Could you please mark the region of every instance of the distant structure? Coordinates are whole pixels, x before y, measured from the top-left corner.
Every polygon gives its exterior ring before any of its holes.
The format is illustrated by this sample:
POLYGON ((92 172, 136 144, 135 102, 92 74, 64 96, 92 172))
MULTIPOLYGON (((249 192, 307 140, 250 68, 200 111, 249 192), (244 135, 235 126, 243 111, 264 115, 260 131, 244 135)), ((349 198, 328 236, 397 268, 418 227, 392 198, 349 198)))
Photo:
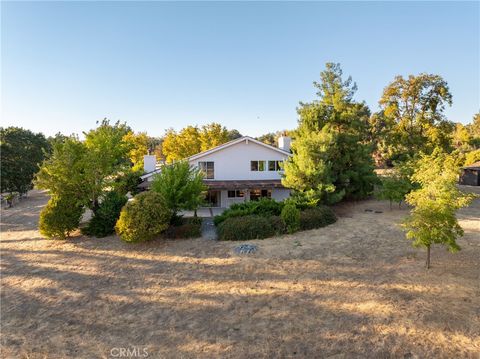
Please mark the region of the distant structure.
POLYGON ((462 167, 462 171, 460 177, 459 184, 463 185, 480 186, 480 161, 478 161, 468 166, 462 167))

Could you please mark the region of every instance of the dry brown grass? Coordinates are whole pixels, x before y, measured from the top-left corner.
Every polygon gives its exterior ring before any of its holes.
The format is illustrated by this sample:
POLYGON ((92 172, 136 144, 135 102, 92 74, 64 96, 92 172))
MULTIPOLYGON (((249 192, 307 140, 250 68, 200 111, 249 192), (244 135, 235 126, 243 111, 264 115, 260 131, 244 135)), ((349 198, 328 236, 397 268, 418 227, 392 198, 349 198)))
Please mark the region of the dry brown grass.
POLYGON ((424 270, 424 252, 412 248, 397 225, 408 212, 404 209, 390 210, 385 202, 367 201, 338 207, 339 222, 326 228, 260 241, 250 241, 260 247, 256 255, 235 256, 231 249, 239 243, 225 243, 202 240, 155 241, 144 244, 125 244, 114 236, 103 239, 78 237, 64 242, 41 239, 36 228, 38 213, 45 202, 45 196, 37 192, 15 208, 3 212, 1 247, 2 278, 1 307, 2 357, 49 358, 108 358, 112 347, 146 347, 150 358, 274 357, 289 358, 409 358, 478 358, 480 350, 480 200, 458 214, 467 233, 460 241, 462 252, 452 254, 439 247, 432 251, 432 270, 424 270), (364 212, 366 208, 383 211, 383 213, 364 212))

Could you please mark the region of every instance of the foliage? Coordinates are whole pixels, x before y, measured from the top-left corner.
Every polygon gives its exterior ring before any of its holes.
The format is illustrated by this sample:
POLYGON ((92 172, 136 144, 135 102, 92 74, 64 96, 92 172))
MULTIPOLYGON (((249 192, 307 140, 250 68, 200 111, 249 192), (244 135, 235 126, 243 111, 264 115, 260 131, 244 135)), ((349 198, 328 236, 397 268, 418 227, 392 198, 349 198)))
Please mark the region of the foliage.
POLYGON ((338 64, 327 63, 326 70, 321 73, 321 83, 314 82, 319 99, 311 103, 301 103, 298 111, 300 118, 298 128, 295 132, 295 140, 292 144, 292 150, 293 156, 284 163, 285 177, 281 180, 285 187, 307 193, 309 197, 328 204, 337 202, 343 198, 364 198, 373 192, 373 187, 377 180, 374 172, 373 161, 371 155, 371 146, 367 144, 369 134, 368 121, 370 114, 368 107, 363 103, 352 101, 356 88, 351 79, 342 80, 342 72, 338 64))
POLYGON ((407 201, 413 208, 410 215, 403 224, 407 238, 412 240, 415 247, 423 246, 427 248, 427 269, 430 264, 430 246, 435 243, 446 245, 450 251, 454 252, 460 249, 456 242, 457 238, 463 235, 463 231, 456 218, 456 211, 460 208, 467 206, 474 197, 470 195, 460 192, 456 185, 458 172, 454 157, 445 153, 438 148, 430 155, 423 155, 416 165, 412 180, 420 185, 420 188, 407 195, 407 201))
POLYGON ((480 149, 472 151, 471 151, 466 154, 464 164, 466 166, 470 165, 478 161, 480 161, 480 149))
POLYGON ((285 223, 286 224, 287 232, 291 234, 299 230, 300 228, 300 210, 292 203, 287 203, 283 208, 281 213, 281 217, 285 223))
POLYGON ((230 206, 231 207, 227 209, 221 214, 214 217, 214 223, 218 226, 222 222, 228 218, 244 216, 249 215, 272 216, 280 216, 283 206, 283 202, 278 202, 274 200, 266 198, 262 198, 257 201, 250 201, 242 203, 236 203, 230 206))
POLYGON ((191 167, 187 161, 179 161, 167 166, 164 166, 159 174, 155 175, 151 187, 152 191, 159 193, 164 199, 167 206, 175 217, 179 210, 195 210, 203 203, 206 187, 203 182, 203 174, 197 167, 191 167))
POLYGON ((132 131, 130 131, 122 137, 122 141, 126 146, 128 150, 128 156, 133 166, 132 170, 135 172, 143 170, 143 163, 144 155, 148 154, 149 146, 149 138, 145 132, 136 134, 132 131))
MULTIPOLYGON (((80 142, 77 137, 72 136, 68 137, 62 136, 51 141, 53 149, 51 155, 43 162, 36 179, 36 184, 40 188, 49 190, 52 195, 63 196, 74 196, 78 202, 87 205, 96 213, 99 205, 99 198, 117 184, 116 180, 118 176, 125 176, 131 169, 131 164, 140 161, 140 153, 145 152, 144 141, 144 134, 134 135, 127 125, 119 122, 112 124, 106 119, 101 122, 97 128, 85 133, 85 142, 80 142)), ((135 176, 132 173, 124 187, 130 189, 135 176)))
POLYGON ((52 142, 52 152, 50 156, 44 160, 36 177, 35 183, 38 188, 48 190, 51 195, 55 197, 66 198, 75 198, 78 205, 88 205, 91 191, 92 192, 91 188, 86 178, 85 163, 85 159, 87 150, 84 144, 79 141, 77 137, 71 136, 58 141, 52 142))
POLYGON ((150 240, 158 236, 168 228, 171 216, 171 212, 162 196, 155 192, 150 191, 139 194, 126 204, 121 211, 120 216, 115 226, 115 230, 122 240, 129 242, 138 242, 150 240))
POLYGON ((180 223, 177 225, 170 225, 164 233, 162 237, 169 239, 177 239, 196 238, 201 237, 201 225, 202 221, 201 218, 195 217, 191 218, 182 218, 180 223))
POLYGON ((260 239, 267 238, 275 235, 284 233, 285 229, 284 221, 275 216, 268 217, 256 215, 248 215, 246 216, 228 218, 219 225, 218 230, 219 240, 232 240, 237 241, 241 240, 260 239))
POLYGON ((208 150, 219 145, 241 136, 239 132, 235 130, 229 131, 223 126, 217 123, 210 123, 199 128, 196 126, 189 126, 184 128, 178 132, 172 129, 167 130, 164 139, 162 147, 162 152, 166 159, 167 163, 185 159, 199 152, 208 150))
POLYGON ((313 208, 308 208, 300 212, 300 230, 308 230, 323 227, 336 222, 336 217, 334 213, 330 207, 324 206, 321 206, 313 208))
POLYGON ((0 176, 1 192, 18 192, 21 194, 25 193, 32 188, 32 181, 36 172, 37 172, 40 164, 44 158, 44 153, 49 150, 49 143, 42 133, 36 134, 28 130, 16 127, 9 127, 7 128, 0 128, 1 178, 0 176))
POLYGON ((403 201, 405 200, 405 196, 413 189, 413 185, 410 180, 407 176, 403 176, 398 170, 394 170, 392 174, 385 176, 381 177, 381 184, 380 188, 376 194, 377 198, 390 201, 390 208, 395 201, 400 206, 403 201))
POLYGON ((135 195, 139 193, 138 185, 142 182, 140 178, 142 171, 127 170, 126 172, 120 174, 116 177, 114 182, 113 187, 116 191, 125 195, 128 193, 135 195))
POLYGON ((381 113, 385 118, 386 127, 381 134, 383 142, 387 144, 386 148, 381 149, 385 156, 393 159, 402 160, 421 152, 430 153, 437 146, 447 151, 451 145, 451 135, 454 129, 454 124, 446 120, 443 113, 446 105, 452 105, 452 98, 447 83, 441 76, 423 73, 416 76, 411 75, 406 78, 398 76, 386 87, 380 100, 381 113))
POLYGON ((94 214, 87 227, 82 230, 83 234, 92 235, 98 238, 104 237, 114 233, 115 231, 115 225, 120 215, 123 206, 127 203, 127 199, 125 195, 112 190, 106 194, 98 209, 94 214))
POLYGON ((64 239, 68 237, 71 232, 78 228, 83 212, 83 207, 67 197, 52 196, 45 207, 41 210, 39 221, 39 229, 41 234, 48 238, 55 238, 64 239))

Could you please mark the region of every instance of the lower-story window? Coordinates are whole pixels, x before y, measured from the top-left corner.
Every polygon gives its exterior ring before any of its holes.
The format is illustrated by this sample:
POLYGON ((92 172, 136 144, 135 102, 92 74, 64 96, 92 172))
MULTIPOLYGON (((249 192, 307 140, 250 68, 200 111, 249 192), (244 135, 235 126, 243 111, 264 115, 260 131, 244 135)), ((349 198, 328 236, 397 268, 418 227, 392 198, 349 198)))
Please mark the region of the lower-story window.
POLYGON ((253 201, 257 200, 261 198, 271 198, 272 190, 270 189, 254 189, 250 190, 250 200, 254 200, 253 201))
POLYGON ((243 198, 244 196, 244 191, 240 190, 229 190, 228 193, 228 198, 243 198))

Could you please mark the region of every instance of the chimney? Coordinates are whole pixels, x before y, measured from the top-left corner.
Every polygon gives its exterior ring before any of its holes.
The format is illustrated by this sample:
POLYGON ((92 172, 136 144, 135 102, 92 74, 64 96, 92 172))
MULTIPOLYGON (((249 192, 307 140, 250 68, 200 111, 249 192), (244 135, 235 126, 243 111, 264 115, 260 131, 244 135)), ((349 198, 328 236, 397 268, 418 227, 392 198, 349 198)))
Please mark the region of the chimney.
POLYGON ((278 139, 278 147, 283 150, 289 152, 290 152, 291 142, 291 137, 281 135, 278 139))
POLYGON ((147 173, 152 172, 156 170, 156 156, 154 155, 145 155, 144 158, 144 172, 147 173))

